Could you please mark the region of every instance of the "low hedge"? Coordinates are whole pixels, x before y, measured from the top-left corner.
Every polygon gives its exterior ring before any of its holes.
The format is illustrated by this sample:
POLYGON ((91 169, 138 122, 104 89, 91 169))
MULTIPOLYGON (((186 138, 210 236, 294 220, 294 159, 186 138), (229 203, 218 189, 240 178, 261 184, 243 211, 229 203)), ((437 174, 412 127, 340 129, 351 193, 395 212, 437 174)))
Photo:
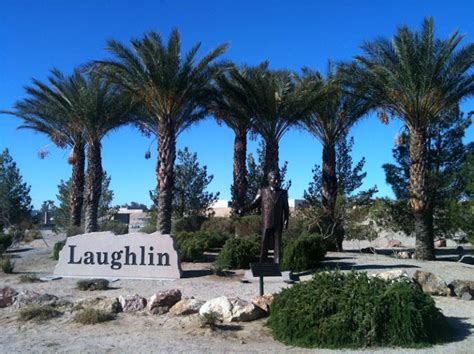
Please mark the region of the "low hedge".
POLYGON ((290 270, 295 272, 299 272, 316 268, 325 257, 326 251, 325 241, 318 235, 308 235, 289 240, 284 245, 283 256, 281 266, 282 270, 290 270))
POLYGON ((267 323, 276 339, 288 345, 307 347, 340 348, 356 348, 372 346, 389 346, 418 347, 444 341, 451 332, 446 319, 436 306, 434 300, 407 279, 396 282, 387 281, 376 278, 369 278, 367 274, 354 272, 345 274, 338 271, 316 274, 311 281, 299 283, 290 288, 284 289, 276 295, 270 309, 270 316, 267 323))

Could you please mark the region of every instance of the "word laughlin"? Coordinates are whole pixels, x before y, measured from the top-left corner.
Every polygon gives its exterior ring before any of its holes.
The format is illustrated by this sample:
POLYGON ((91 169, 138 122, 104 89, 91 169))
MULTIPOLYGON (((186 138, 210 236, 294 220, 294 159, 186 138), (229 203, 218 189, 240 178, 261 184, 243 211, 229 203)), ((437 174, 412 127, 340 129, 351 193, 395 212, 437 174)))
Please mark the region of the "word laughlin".
POLYGON ((154 247, 150 246, 148 252, 146 252, 145 246, 140 246, 137 253, 130 251, 130 246, 125 246, 123 250, 112 252, 103 252, 105 251, 98 252, 86 251, 78 258, 76 258, 75 251, 76 245, 69 245, 69 259, 68 264, 101 265, 110 265, 110 268, 116 270, 120 269, 124 266, 170 266, 170 257, 168 253, 154 253, 154 247))

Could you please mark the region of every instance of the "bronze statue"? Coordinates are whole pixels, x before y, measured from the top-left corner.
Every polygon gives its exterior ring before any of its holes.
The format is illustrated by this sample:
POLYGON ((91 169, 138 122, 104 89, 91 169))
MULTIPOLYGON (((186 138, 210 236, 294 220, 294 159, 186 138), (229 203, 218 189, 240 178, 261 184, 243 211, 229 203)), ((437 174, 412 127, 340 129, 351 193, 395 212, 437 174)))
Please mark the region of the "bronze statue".
POLYGON ((278 173, 272 171, 267 174, 268 187, 260 188, 254 200, 248 209, 254 209, 259 206, 261 207, 263 222, 263 231, 260 258, 260 262, 262 263, 267 261, 269 245, 272 238, 274 242, 274 263, 280 264, 282 257, 282 235, 283 227, 288 228, 289 210, 287 190, 281 189, 278 173))

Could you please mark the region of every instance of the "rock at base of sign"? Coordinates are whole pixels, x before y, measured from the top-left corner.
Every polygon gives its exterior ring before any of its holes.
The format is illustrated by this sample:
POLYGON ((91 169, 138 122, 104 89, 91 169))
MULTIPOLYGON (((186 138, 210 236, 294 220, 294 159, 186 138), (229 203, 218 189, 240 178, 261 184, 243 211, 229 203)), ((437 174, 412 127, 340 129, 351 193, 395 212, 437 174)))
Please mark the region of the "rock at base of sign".
POLYGON ((264 316, 266 312, 253 304, 238 298, 228 298, 224 296, 207 301, 200 309, 199 312, 200 316, 204 317, 212 314, 216 316, 218 321, 227 322, 246 322, 255 320, 264 316))
POLYGON ((177 289, 173 289, 157 293, 151 296, 150 300, 148 302, 148 308, 151 314, 163 314, 169 311, 171 307, 181 300, 181 291, 177 289))
POLYGON ((124 313, 125 312, 133 312, 142 310, 146 307, 147 303, 146 299, 138 295, 129 295, 127 296, 121 296, 119 297, 119 301, 122 307, 124 313))
POLYGON ((181 300, 174 305, 169 311, 170 314, 176 316, 182 316, 194 314, 199 312, 200 308, 204 305, 205 301, 199 300, 193 298, 189 299, 187 298, 181 300))
MULTIPOLYGON (((292 271, 283 271, 281 276, 264 277, 264 282, 291 282, 298 281, 299 277, 291 272, 292 271)), ((251 270, 246 270, 245 274, 241 280, 241 282, 245 283, 258 282, 260 278, 258 277, 254 277, 251 270)))

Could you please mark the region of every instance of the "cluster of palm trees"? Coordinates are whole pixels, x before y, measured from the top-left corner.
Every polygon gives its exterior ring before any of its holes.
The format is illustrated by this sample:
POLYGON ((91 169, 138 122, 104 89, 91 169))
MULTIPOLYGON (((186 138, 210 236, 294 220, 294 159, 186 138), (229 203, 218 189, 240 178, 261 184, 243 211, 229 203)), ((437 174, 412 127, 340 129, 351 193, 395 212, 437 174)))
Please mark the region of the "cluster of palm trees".
MULTIPOLYGON (((335 146, 354 124, 371 111, 376 110, 385 121, 390 116, 402 120, 410 133, 410 175, 411 205, 416 220, 417 258, 434 259, 432 224, 425 216, 426 202, 425 174, 427 130, 432 123, 442 118, 442 112, 458 105, 460 101, 474 93, 474 44, 459 47, 463 36, 456 32, 446 39, 435 38, 432 18, 426 18, 420 32, 401 26, 392 40, 381 39, 363 44, 364 54, 356 57, 352 63, 330 65, 326 76, 305 67, 300 74, 285 70, 271 70, 267 61, 255 66, 237 66, 227 61, 216 62, 228 46, 223 44, 197 61, 198 44, 182 56, 179 32, 174 29, 166 45, 158 33, 150 32, 128 46, 109 40, 107 48, 114 59, 90 63, 67 78, 54 69, 47 85, 34 79, 33 86, 26 89, 29 97, 17 103, 12 113, 24 120, 22 127, 46 133, 57 146, 72 148, 73 182, 70 205, 73 225, 80 224, 83 199, 85 147, 87 151, 86 232, 97 231, 97 210, 102 174, 100 141, 109 131, 128 123, 136 124, 144 133, 156 135, 158 143, 158 158, 156 170, 158 186, 158 230, 165 234, 171 231, 173 171, 176 154, 176 139, 181 132, 209 114, 228 125, 235 132, 233 184, 234 209, 243 209, 246 192, 246 147, 248 134, 259 134, 265 142, 265 173, 278 170, 280 139, 293 126, 304 128, 317 138, 323 146, 322 201, 326 225, 334 228, 337 191, 335 146)), ((342 239, 338 238, 337 247, 342 251, 342 239)))

